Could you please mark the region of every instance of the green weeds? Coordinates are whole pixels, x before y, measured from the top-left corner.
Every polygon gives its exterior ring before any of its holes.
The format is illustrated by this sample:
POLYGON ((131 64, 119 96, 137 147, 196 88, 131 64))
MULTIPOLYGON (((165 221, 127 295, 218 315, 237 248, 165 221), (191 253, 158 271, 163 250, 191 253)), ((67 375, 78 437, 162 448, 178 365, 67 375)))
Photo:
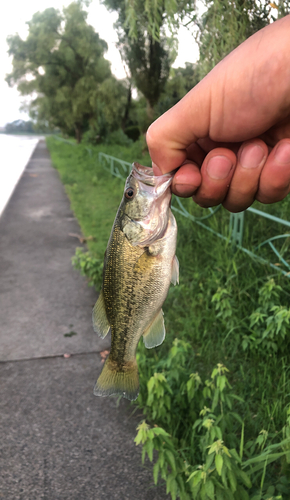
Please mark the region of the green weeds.
MULTIPOLYGON (((142 456, 154 461, 153 474, 154 482, 164 481, 172 499, 223 500, 288 500, 290 496, 290 352, 289 331, 290 311, 289 306, 290 280, 232 247, 229 241, 220 240, 189 220, 177 215, 178 233, 177 255, 180 263, 180 285, 170 288, 164 308, 167 335, 163 344, 156 349, 146 350, 143 341, 139 343, 137 355, 140 379, 140 392, 137 403, 143 411, 146 419, 139 426, 135 443, 142 446, 142 456)), ((48 143, 54 164, 58 169, 87 242, 89 252, 77 250, 73 263, 98 290, 101 283, 103 257, 113 222, 123 191, 122 181, 114 178, 98 164, 97 154, 99 150, 126 160, 149 164, 149 157, 142 158, 142 144, 130 147, 114 146, 97 146, 89 155, 84 146, 74 147, 49 138, 48 143)), ((271 221, 254 219, 252 214, 246 214, 245 243, 251 249, 270 235, 275 228, 271 221)), ((209 222, 213 229, 227 234, 229 215, 223 208, 209 222)), ((286 218, 289 211, 289 201, 285 200, 271 209, 277 215, 286 218)), ((201 210, 189 200, 185 200, 187 210, 194 215, 200 215, 201 210)), ((287 260, 289 240, 282 245, 283 257, 287 260)), ((261 250, 266 257, 266 247, 261 250)))

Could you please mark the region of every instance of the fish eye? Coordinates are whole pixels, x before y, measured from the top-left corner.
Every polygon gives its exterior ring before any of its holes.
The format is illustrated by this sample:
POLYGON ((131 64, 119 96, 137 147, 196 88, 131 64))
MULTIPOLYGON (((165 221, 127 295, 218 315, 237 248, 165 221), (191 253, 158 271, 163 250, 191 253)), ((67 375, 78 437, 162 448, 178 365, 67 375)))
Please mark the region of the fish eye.
POLYGON ((126 189, 125 193, 125 197, 128 199, 133 199, 135 195, 135 192, 133 188, 131 187, 130 187, 126 189))

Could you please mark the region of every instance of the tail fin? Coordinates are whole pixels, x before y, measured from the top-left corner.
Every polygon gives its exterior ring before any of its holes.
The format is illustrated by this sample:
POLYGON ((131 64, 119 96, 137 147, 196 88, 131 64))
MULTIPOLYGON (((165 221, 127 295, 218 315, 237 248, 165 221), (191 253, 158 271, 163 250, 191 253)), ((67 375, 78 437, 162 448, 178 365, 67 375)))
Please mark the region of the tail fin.
POLYGON ((94 395, 99 396, 108 396, 113 395, 117 396, 119 395, 130 400, 134 400, 137 399, 139 392, 139 384, 138 369, 136 359, 132 362, 128 362, 120 368, 115 362, 111 361, 109 357, 106 361, 101 374, 98 379, 94 389, 94 395))

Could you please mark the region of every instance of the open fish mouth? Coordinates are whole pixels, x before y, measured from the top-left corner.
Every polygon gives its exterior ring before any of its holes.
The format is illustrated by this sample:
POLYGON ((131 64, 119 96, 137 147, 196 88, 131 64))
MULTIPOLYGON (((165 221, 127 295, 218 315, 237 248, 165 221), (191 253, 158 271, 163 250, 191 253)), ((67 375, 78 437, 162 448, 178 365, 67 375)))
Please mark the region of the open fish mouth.
POLYGON ((151 167, 147 167, 143 166, 136 162, 132 163, 132 170, 131 174, 136 180, 142 184, 142 189, 147 192, 146 186, 154 187, 154 192, 157 196, 161 196, 168 188, 171 185, 173 177, 173 173, 169 173, 158 176, 154 176, 153 170, 151 167))

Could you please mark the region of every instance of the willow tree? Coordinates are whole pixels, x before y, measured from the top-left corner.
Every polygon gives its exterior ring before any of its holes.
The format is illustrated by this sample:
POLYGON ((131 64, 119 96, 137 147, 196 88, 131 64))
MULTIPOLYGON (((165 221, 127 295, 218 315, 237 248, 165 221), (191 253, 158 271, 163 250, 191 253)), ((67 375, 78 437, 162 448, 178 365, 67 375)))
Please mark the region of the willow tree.
POLYGON ((205 0, 205 4, 206 10, 199 20, 194 19, 199 28, 198 35, 198 40, 200 52, 200 57, 198 66, 200 78, 204 76, 223 58, 247 38, 268 24, 277 17, 282 17, 289 13, 290 1, 286 1, 272 2, 268 0, 230 0, 226 2, 223 0, 205 0))
POLYGON ((176 51, 176 40, 174 36, 182 20, 188 11, 193 9, 195 1, 149 0, 104 0, 104 4, 111 10, 117 11, 118 19, 115 25, 119 39, 118 47, 130 71, 134 84, 146 99, 148 125, 154 119, 154 108, 164 90, 169 74, 171 65, 175 59, 176 51), (171 36, 166 36, 166 30, 171 30, 171 36))
POLYGON ((31 115, 41 122, 46 122, 52 127, 58 127, 65 132, 70 132, 74 130, 77 141, 81 141, 82 134, 90 122, 96 119, 98 111, 99 91, 100 86, 111 74, 109 62, 103 57, 107 48, 106 44, 86 21, 87 13, 83 10, 81 1, 71 3, 62 13, 54 8, 50 8, 41 13, 36 13, 28 23, 29 31, 26 40, 21 39, 18 34, 8 37, 9 53, 13 58, 13 69, 6 79, 9 85, 16 85, 22 95, 32 95, 33 99, 30 105, 31 115))
POLYGON ((198 83, 198 73, 197 69, 196 64, 186 62, 184 67, 175 68, 171 68, 169 78, 167 82, 164 90, 161 95, 156 108, 158 115, 162 114, 177 103, 188 92, 192 89, 192 87, 198 83))

